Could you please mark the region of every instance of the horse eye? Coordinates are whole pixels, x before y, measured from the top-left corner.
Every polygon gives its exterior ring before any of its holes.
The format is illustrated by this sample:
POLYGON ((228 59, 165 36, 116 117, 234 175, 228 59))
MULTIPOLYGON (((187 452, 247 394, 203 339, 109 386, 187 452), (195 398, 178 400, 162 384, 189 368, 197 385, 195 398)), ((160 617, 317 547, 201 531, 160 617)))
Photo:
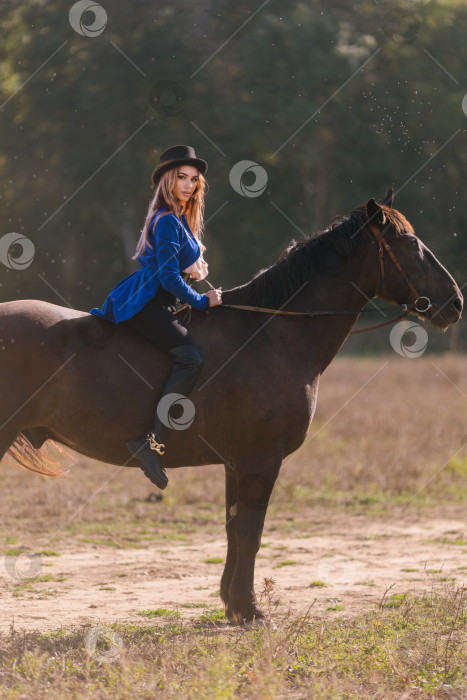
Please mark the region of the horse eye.
POLYGON ((418 248, 418 240, 416 239, 411 239, 408 244, 410 248, 418 248))

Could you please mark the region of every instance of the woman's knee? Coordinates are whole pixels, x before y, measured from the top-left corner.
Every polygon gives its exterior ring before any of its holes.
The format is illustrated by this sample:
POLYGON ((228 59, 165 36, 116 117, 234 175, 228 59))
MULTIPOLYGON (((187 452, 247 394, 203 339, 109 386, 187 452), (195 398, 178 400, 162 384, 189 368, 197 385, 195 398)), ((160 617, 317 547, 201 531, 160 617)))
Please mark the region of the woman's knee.
POLYGON ((194 343, 184 344, 171 349, 170 354, 174 363, 181 364, 186 367, 190 367, 194 371, 200 372, 204 364, 204 351, 202 346, 194 343))

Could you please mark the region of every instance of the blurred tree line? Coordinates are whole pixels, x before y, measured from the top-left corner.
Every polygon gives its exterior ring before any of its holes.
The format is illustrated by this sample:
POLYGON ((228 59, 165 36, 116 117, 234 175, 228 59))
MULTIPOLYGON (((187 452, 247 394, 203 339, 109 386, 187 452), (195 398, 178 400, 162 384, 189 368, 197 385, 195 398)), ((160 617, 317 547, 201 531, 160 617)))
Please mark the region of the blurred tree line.
MULTIPOLYGON (((462 1, 407 2, 402 5, 366 0, 237 2, 204 0, 188 5, 182 0, 154 3, 149 0, 101 2, 99 13, 84 9, 76 21, 78 5, 50 0, 3 0, 0 9, 2 40, 0 44, 0 175, 1 237, 15 231, 34 241, 35 260, 19 270, 0 262, 0 301, 34 297, 84 310, 101 305, 112 286, 139 266, 131 260, 152 194, 150 175, 164 149, 176 143, 191 144, 209 164, 205 240, 212 284, 226 289, 249 280, 259 269, 272 264, 289 241, 325 228, 335 214, 346 214, 371 196, 380 197, 393 182, 397 192, 395 204, 411 221, 419 235, 462 285, 466 281, 467 215, 464 190, 467 156, 465 145, 467 101, 465 94, 467 7, 462 1), (267 187, 258 197, 244 196, 233 189, 228 178, 233 165, 242 159, 257 162, 267 173, 267 187)), ((388 350, 388 330, 353 338, 345 347, 356 352, 388 350)), ((432 334, 431 349, 467 347, 465 323, 445 335, 432 334)), ((254 175, 246 172, 242 181, 246 187, 253 185, 254 175)), ((198 283, 198 292, 207 291, 206 283, 198 283)))

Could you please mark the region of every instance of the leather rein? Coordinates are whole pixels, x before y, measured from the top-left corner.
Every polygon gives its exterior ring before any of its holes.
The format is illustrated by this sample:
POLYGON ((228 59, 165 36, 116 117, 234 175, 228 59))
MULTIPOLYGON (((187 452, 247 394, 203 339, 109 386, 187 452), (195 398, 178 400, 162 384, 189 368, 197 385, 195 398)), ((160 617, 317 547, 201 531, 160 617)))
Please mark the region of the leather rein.
MULTIPOLYGON (((381 280, 385 277, 384 256, 386 252, 416 299, 413 303, 398 305, 402 313, 395 318, 364 328, 354 330, 349 334, 357 334, 392 324, 406 317, 412 309, 419 313, 424 313, 433 307, 429 297, 420 295, 404 271, 391 248, 384 237, 384 228, 380 231, 374 223, 369 223, 370 229, 379 246, 378 259, 378 277, 375 294, 377 296, 381 280)), ((369 309, 333 311, 306 311, 298 312, 235 304, 220 304, 224 307, 267 313, 294 316, 300 316, 305 315, 311 317, 330 315, 357 314, 376 311, 393 310, 393 306, 385 309, 369 309)), ((179 313, 187 308, 191 310, 190 304, 184 304, 174 313, 179 313)), ((213 290, 214 288, 209 281, 205 279, 205 280, 213 290)))

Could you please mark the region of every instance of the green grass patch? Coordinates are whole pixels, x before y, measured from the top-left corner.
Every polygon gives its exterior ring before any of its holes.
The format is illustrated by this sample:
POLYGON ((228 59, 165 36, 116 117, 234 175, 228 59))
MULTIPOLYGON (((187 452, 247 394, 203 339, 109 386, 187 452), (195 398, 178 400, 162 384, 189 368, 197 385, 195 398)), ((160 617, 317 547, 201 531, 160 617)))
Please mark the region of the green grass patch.
POLYGON ((280 568, 286 566, 290 566, 299 564, 298 563, 298 562, 294 560, 285 560, 281 562, 279 562, 272 568, 280 568))
POLYGON ((203 622, 226 622, 225 614, 223 609, 208 609, 201 615, 200 620, 203 622))
POLYGON ((61 554, 55 550, 51 549, 44 549, 46 550, 42 550, 38 553, 44 556, 54 557, 58 557, 62 555, 61 554))
POLYGON ((200 603, 188 602, 180 605, 180 607, 187 608, 205 608, 207 607, 206 603, 200 603))
POLYGON ((434 540, 430 540, 432 541, 441 543, 446 544, 461 546, 463 546, 467 545, 467 540, 463 538, 457 538, 451 539, 444 537, 439 537, 441 538, 437 538, 434 540))
POLYGON ((4 555, 7 556, 20 556, 20 555, 25 553, 25 548, 20 547, 18 548, 9 548, 8 550, 4 551, 4 555))
POLYGON ((120 549, 123 548, 121 543, 114 540, 89 537, 80 537, 78 541, 85 543, 95 544, 107 547, 111 547, 120 549))
POLYGON ((383 605, 386 608, 400 608, 405 600, 406 594, 394 594, 384 600, 383 605))
POLYGON ((18 543, 18 537, 15 535, 7 535, 4 537, 4 541, 6 545, 13 545, 18 543))
POLYGON ((181 617, 179 612, 175 610, 172 610, 164 608, 157 608, 155 609, 150 609, 141 611, 137 613, 138 615, 150 618, 162 617, 177 618, 181 617))

